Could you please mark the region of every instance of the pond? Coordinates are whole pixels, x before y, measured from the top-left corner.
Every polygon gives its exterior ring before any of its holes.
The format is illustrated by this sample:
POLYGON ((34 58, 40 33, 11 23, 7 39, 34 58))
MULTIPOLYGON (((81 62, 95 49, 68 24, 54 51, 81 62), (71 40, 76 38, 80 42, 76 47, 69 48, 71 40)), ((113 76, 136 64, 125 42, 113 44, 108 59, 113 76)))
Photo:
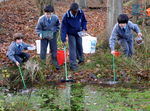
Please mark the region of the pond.
POLYGON ((86 85, 75 83, 77 84, 66 83, 62 83, 64 84, 48 84, 48 86, 42 87, 37 89, 31 88, 33 89, 23 90, 17 93, 5 93, 4 88, 3 90, 3 94, 1 91, 0 96, 0 111, 6 111, 4 110, 11 111, 150 111, 150 89, 148 88, 140 88, 128 85, 124 86, 124 85, 103 86, 94 84, 86 84, 86 85))

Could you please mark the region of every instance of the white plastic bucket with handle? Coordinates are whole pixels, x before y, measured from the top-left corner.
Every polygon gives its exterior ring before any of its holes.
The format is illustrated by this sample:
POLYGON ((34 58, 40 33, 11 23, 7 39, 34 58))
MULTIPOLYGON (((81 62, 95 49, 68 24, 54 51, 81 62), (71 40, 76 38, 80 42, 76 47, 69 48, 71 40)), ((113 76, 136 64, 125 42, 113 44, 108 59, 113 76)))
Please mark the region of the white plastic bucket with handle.
MULTIPOLYGON (((41 45, 41 41, 40 40, 36 40, 36 44, 37 54, 40 54, 41 45)), ((48 54, 50 50, 49 47, 49 43, 47 49, 47 54, 48 54)))
POLYGON ((83 53, 95 53, 96 49, 97 38, 95 37, 93 37, 89 35, 82 37, 82 43, 83 49, 83 53))

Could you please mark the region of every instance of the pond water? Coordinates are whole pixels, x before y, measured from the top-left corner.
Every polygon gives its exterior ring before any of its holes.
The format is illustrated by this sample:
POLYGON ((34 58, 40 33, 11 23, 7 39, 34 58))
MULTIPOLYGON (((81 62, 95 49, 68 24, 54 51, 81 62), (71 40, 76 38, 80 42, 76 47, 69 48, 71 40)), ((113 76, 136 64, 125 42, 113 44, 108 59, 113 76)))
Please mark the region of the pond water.
POLYGON ((67 83, 63 83, 65 84, 59 84, 55 85, 49 84, 48 86, 39 88, 37 89, 32 89, 24 90, 16 94, 10 95, 5 96, 5 103, 7 103, 8 101, 7 107, 12 107, 11 105, 9 106, 9 104, 13 103, 14 107, 14 109, 21 110, 19 108, 19 104, 21 109, 23 105, 24 106, 24 110, 23 111, 26 109, 33 111, 150 111, 150 89, 148 88, 138 89, 137 87, 133 87, 115 86, 109 86, 91 85, 73 84, 67 83))

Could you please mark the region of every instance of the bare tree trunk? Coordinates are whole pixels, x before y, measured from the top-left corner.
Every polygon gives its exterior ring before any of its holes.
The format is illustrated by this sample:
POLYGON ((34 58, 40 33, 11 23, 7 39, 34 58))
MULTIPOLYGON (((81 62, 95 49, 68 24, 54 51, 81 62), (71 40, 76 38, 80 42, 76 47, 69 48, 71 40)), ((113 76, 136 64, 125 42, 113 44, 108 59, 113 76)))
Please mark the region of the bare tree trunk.
POLYGON ((104 2, 104 0, 99 0, 99 1, 102 5, 104 2))
POLYGON ((39 14, 42 15, 43 15, 44 11, 43 11, 45 6, 49 5, 53 5, 53 0, 35 0, 38 8, 39 10, 39 14))
POLYGON ((76 4, 77 2, 81 8, 87 8, 87 0, 75 0, 76 4))
POLYGON ((108 18, 107 21, 108 25, 107 23, 107 32, 109 37, 114 26, 117 22, 117 19, 118 15, 122 13, 122 0, 108 0, 107 3, 108 8, 108 12, 107 15, 108 13, 107 18, 108 18))

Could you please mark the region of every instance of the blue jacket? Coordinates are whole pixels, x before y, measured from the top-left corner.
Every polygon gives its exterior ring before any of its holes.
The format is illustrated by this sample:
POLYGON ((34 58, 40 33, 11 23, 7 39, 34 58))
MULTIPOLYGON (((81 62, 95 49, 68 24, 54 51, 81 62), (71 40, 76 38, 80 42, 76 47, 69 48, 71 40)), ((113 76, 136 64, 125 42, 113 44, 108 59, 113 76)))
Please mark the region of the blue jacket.
POLYGON ((67 34, 76 36, 78 32, 82 31, 83 30, 87 30, 86 26, 87 22, 83 11, 80 9, 77 14, 78 15, 74 16, 72 15, 70 10, 68 11, 66 11, 68 12, 64 14, 61 26, 61 38, 62 42, 66 42, 66 36, 67 34))
POLYGON ((6 54, 9 59, 14 62, 18 62, 17 61, 14 56, 21 53, 23 50, 27 50, 27 47, 31 47, 32 46, 23 42, 19 45, 21 45, 20 50, 18 47, 19 43, 18 45, 17 43, 13 41, 12 43, 11 41, 10 47, 9 45, 8 50, 6 54))
POLYGON ((47 17, 45 16, 47 15, 44 15, 40 17, 36 26, 36 30, 35 28, 37 34, 39 35, 39 34, 43 32, 41 31, 50 31, 57 32, 59 29, 59 24, 60 26, 59 20, 57 15, 53 14, 50 19, 50 22, 49 22, 47 17))
POLYGON ((110 37, 109 41, 109 45, 112 51, 116 50, 115 49, 115 46, 116 40, 124 39, 128 41, 128 40, 132 40, 133 39, 133 35, 132 30, 136 32, 136 33, 140 33, 140 30, 137 24, 135 24, 130 21, 129 21, 126 26, 125 28, 125 32, 123 32, 123 30, 119 25, 118 23, 115 25, 112 31, 111 37, 110 37))

